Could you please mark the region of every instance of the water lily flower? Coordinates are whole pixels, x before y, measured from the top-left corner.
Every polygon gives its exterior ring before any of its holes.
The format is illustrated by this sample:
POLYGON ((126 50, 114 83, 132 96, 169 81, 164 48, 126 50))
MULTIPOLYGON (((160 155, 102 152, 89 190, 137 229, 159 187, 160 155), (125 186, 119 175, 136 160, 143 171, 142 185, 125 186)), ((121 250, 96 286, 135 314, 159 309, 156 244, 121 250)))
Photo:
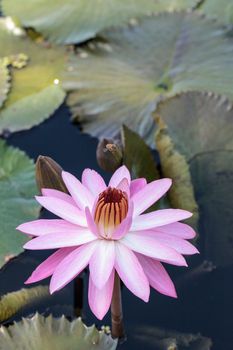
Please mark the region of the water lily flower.
POLYGON ((146 302, 149 300, 150 286, 154 288, 161 293, 173 297, 177 297, 174 285, 164 267, 161 263, 166 263, 179 266, 188 266, 182 254, 188 255, 198 253, 197 249, 187 240, 196 236, 194 231, 189 225, 178 222, 188 218, 193 214, 187 211, 178 209, 165 209, 144 213, 152 204, 160 199, 168 190, 173 182, 169 179, 162 179, 147 183, 143 177, 132 181, 127 167, 122 166, 113 174, 108 185, 96 171, 88 169, 84 170, 81 182, 70 173, 63 171, 62 178, 70 194, 51 189, 42 189, 42 196, 36 196, 36 200, 45 208, 61 219, 41 219, 22 224, 17 229, 35 238, 26 243, 24 248, 33 250, 50 249, 58 249, 49 258, 40 264, 25 283, 34 283, 51 276, 50 287, 51 294, 59 290, 69 283, 89 265, 90 274, 88 295, 90 308, 98 318, 102 319, 110 307, 113 289, 115 270, 128 289, 138 297, 146 302))

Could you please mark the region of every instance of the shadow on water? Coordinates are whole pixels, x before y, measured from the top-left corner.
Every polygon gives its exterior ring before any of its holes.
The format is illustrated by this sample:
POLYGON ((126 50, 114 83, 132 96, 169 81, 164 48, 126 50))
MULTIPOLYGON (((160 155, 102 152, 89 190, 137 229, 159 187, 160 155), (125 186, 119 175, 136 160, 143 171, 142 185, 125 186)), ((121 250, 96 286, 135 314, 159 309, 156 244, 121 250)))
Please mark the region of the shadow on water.
MULTIPOLYGON (((175 300, 151 291, 150 303, 146 304, 134 296, 123 287, 123 296, 124 316, 128 339, 120 348, 130 350, 138 350, 144 348, 148 350, 157 349, 154 336, 157 328, 173 329, 180 332, 195 333, 199 332, 203 335, 212 338, 214 350, 233 350, 233 336, 232 332, 233 318, 233 281, 232 277, 233 265, 226 268, 218 268, 208 272, 201 268, 197 268, 195 273, 184 268, 169 267, 169 272, 176 282, 179 298, 175 300)), ((24 150, 31 157, 36 159, 39 154, 47 155, 55 159, 65 169, 80 177, 83 169, 89 167, 96 169, 108 180, 110 175, 100 170, 96 161, 95 154, 97 140, 81 133, 78 129, 70 123, 68 111, 63 105, 54 116, 39 126, 28 131, 16 133, 8 137, 7 142, 24 150)), ((0 271, 0 295, 20 289, 24 286, 24 282, 36 266, 49 255, 50 251, 42 252, 33 251, 21 254, 18 258, 11 261, 0 271)), ((31 314, 36 310, 46 314, 52 313, 57 316, 64 313, 71 317, 73 312, 73 284, 71 283, 61 291, 50 297, 44 302, 38 303, 32 307, 25 309, 17 315, 16 319, 31 314)), ((94 323, 101 325, 110 323, 109 315, 99 323, 90 311, 85 297, 83 314, 84 320, 88 325, 94 323)), ((188 260, 194 268, 201 264, 203 259, 201 254, 199 257, 192 257, 188 260)), ((87 287, 87 276, 84 276, 85 296, 87 287)), ((50 217, 47 213, 43 212, 42 217, 50 217)), ((48 284, 48 280, 44 280, 43 284, 48 284)), ((196 350, 203 349, 195 346, 196 350)))

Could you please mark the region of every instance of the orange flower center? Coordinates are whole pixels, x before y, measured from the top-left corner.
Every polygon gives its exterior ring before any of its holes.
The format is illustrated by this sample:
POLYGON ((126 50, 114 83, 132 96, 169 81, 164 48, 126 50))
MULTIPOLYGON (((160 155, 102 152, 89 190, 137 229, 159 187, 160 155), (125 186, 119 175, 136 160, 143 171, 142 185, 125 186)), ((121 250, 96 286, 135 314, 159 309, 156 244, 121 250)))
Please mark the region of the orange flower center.
POLYGON ((98 200, 96 207, 94 218, 95 222, 99 228, 100 232, 103 237, 107 239, 111 239, 111 236, 114 230, 123 220, 126 216, 128 211, 128 203, 127 194, 119 189, 108 187, 105 191, 100 194, 98 200))

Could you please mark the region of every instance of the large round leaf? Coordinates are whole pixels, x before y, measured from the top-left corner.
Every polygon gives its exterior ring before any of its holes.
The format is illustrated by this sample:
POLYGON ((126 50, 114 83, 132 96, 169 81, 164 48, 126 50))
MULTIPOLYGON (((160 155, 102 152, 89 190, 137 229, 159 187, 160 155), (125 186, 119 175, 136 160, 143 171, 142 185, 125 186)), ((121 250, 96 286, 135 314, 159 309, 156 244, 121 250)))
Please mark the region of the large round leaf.
POLYGON ((10 86, 9 81, 9 73, 7 68, 3 62, 4 61, 0 60, 0 107, 2 106, 7 96, 9 89, 10 86))
POLYGON ((78 43, 94 37, 99 31, 110 26, 117 25, 128 20, 133 17, 152 12, 158 12, 167 10, 171 11, 191 8, 199 1, 195 0, 95 0, 93 4, 93 0, 58 0, 54 1, 38 0, 28 0, 24 2, 16 0, 2 0, 3 11, 6 15, 17 17, 25 27, 32 27, 43 34, 47 38, 58 43, 78 43))
POLYGON ((208 16, 218 20, 221 23, 228 25, 233 25, 233 2, 230 0, 220 0, 222 1, 216 0, 206 0, 201 7, 201 11, 207 15, 208 16))
MULTIPOLYGON (((163 120, 166 124, 170 135, 174 143, 175 150, 185 157, 190 169, 193 186, 200 213, 200 233, 205 243, 205 249, 206 257, 219 265, 228 264, 233 262, 233 247, 232 243, 233 239, 232 231, 233 219, 232 204, 233 182, 233 111, 231 106, 226 99, 218 97, 195 93, 189 93, 172 99, 161 104, 159 108, 159 112, 163 120)), ((169 154, 166 160, 163 156, 162 168, 167 170, 165 175, 173 177, 171 159, 169 154)), ((176 174, 182 174, 184 170, 182 166, 177 169, 176 174)), ((176 177, 177 186, 184 186, 179 181, 179 176, 176 177)), ((161 155, 164 149, 160 148, 161 155)), ((185 195, 183 198, 185 202, 185 195)))
POLYGON ((15 228, 21 223, 25 221, 29 221, 35 219, 39 214, 39 207, 33 198, 37 191, 35 181, 34 166, 33 161, 28 158, 24 152, 12 147, 8 147, 4 141, 0 140, 0 212, 0 267, 6 262, 8 258, 16 255, 23 251, 22 245, 27 241, 27 236, 18 232, 15 228))
POLYGON ((151 114, 155 107, 158 100, 191 90, 212 91, 220 94, 224 94, 233 100, 233 91, 232 87, 233 75, 233 40, 225 36, 224 30, 220 29, 217 24, 207 20, 194 13, 189 14, 181 13, 165 14, 145 18, 136 26, 129 26, 104 32, 101 37, 106 43, 97 44, 94 48, 92 43, 87 48, 87 54, 83 53, 75 58, 71 58, 64 80, 64 87, 71 92, 68 103, 72 110, 74 117, 78 117, 83 123, 84 130, 96 136, 113 136, 118 131, 120 124, 124 123, 144 137, 152 144, 154 135, 151 114))
POLYGON ((111 336, 107 336, 103 331, 99 332, 94 326, 88 327, 84 325, 81 319, 76 319, 70 322, 63 316, 63 317, 57 319, 50 316, 46 318, 38 314, 37 314, 31 318, 26 318, 19 322, 14 324, 7 328, 2 326, 0 329, 0 350, 54 350, 52 349, 61 350, 115 350, 117 346, 117 340, 113 340, 111 336))
POLYGON ((64 100, 65 94, 59 83, 59 76, 64 67, 65 53, 63 49, 59 48, 45 47, 45 43, 37 44, 26 37, 24 33, 16 35, 14 31, 9 29, 9 19, 0 19, 0 48, 1 46, 0 58, 4 58, 13 66, 12 71, 12 87, 6 102, 0 112, 0 133, 5 130, 16 131, 26 129, 38 124, 51 115, 54 111, 64 100), (17 64, 17 58, 22 56, 29 59, 23 65, 17 64))

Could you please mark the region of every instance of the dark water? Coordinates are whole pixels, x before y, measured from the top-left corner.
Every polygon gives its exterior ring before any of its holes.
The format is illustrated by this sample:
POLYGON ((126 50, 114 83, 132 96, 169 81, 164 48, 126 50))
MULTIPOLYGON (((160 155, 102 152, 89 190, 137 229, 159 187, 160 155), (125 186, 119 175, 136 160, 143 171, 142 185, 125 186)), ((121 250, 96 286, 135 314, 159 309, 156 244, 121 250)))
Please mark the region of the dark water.
MULTIPOLYGON (((130 293, 127 289, 123 287, 123 298, 124 316, 128 339, 120 348, 124 350, 157 349, 154 340, 155 327, 175 330, 180 332, 199 333, 212 339, 213 343, 213 350, 233 350, 233 266, 213 269, 212 271, 199 267, 204 259, 203 250, 201 255, 192 257, 188 261, 191 268, 169 267, 168 269, 171 276, 174 280, 177 287, 179 298, 175 300, 164 296, 152 290, 149 304, 143 302, 130 293)), ((61 107, 52 118, 41 125, 28 131, 13 134, 6 140, 10 144, 16 146, 27 152, 29 156, 36 159, 39 154, 51 156, 64 168, 79 177, 85 167, 90 167, 100 172, 107 180, 110 176, 99 169, 96 161, 95 154, 97 140, 85 135, 81 134, 79 130, 69 122, 69 112, 65 107, 61 107)), ((9 262, 0 273, 0 295, 23 288, 23 283, 39 263, 48 256, 50 252, 34 252, 24 252, 20 257, 9 262)), ((17 315, 16 319, 31 314, 36 310, 47 315, 51 312, 55 315, 72 315, 74 299, 73 284, 71 284, 47 300, 24 310, 17 315)), ((84 319, 87 324, 95 323, 99 325, 110 323, 109 314, 101 323, 91 314, 85 297, 83 312, 84 319)), ((84 276, 84 286, 86 295, 86 282, 87 276, 84 276)), ((42 217, 49 217, 47 213, 42 213, 42 217)), ((197 350, 201 350, 205 348, 194 347, 197 350)), ((43 284, 48 284, 49 280, 45 280, 43 284)))

